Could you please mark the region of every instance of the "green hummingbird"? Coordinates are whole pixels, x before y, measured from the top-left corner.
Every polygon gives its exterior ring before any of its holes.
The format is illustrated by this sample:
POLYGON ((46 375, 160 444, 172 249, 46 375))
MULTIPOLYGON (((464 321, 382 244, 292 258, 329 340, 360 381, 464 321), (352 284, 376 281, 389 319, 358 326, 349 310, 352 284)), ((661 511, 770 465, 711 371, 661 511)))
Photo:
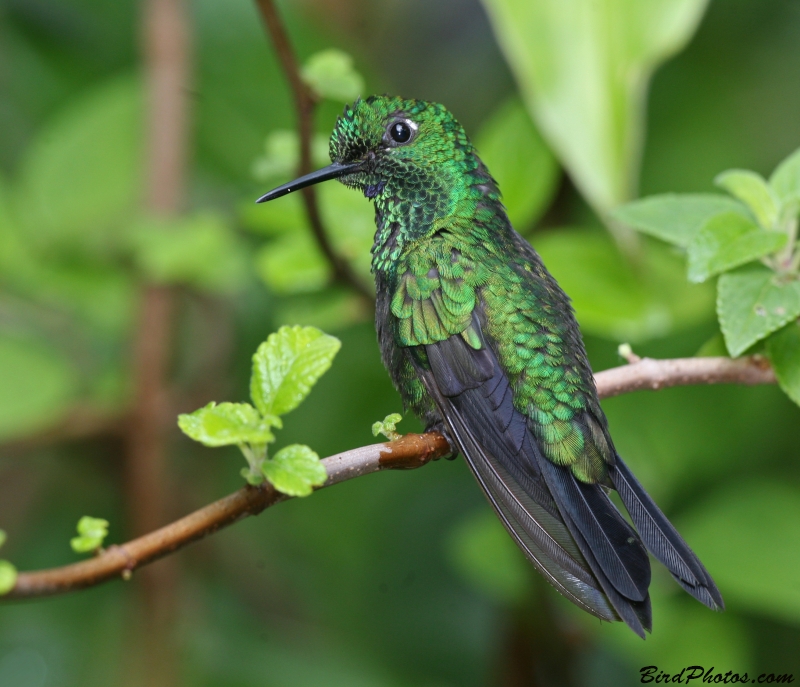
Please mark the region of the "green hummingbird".
POLYGON ((498 517, 531 563, 560 593, 588 612, 606 621, 622 620, 641 637, 652 628, 649 550, 687 592, 712 609, 723 609, 723 599, 711 576, 618 455, 597 396, 594 379, 571 304, 534 249, 510 224, 496 183, 455 117, 441 104, 375 95, 346 106, 330 138, 331 165, 270 191, 256 202, 266 202, 323 180, 336 179, 374 201, 376 228, 371 263, 376 285, 376 324, 382 359, 403 400, 431 430, 441 430, 464 457, 498 517), (607 496, 615 488, 636 527, 632 527, 607 496))

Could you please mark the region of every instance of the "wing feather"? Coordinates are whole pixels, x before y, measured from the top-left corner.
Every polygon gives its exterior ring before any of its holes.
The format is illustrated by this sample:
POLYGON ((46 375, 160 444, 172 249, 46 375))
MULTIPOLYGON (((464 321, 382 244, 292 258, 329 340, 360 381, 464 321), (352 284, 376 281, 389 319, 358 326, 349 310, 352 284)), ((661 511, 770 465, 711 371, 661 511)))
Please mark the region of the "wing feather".
POLYGON ((602 491, 582 495, 586 510, 597 508, 600 512, 588 536, 608 539, 599 562, 594 547, 588 546, 572 518, 567 518, 559 497, 543 476, 543 468, 559 471, 572 481, 569 471, 548 461, 543 457, 525 416, 514 407, 511 384, 490 348, 472 349, 460 335, 425 346, 425 365, 418 361, 418 372, 433 396, 469 465, 501 520, 528 558, 559 591, 579 606, 603 619, 623 618, 639 635, 649 628, 649 566, 644 549, 635 533, 620 516, 602 491), (623 552, 617 562, 609 549, 622 544, 623 552))

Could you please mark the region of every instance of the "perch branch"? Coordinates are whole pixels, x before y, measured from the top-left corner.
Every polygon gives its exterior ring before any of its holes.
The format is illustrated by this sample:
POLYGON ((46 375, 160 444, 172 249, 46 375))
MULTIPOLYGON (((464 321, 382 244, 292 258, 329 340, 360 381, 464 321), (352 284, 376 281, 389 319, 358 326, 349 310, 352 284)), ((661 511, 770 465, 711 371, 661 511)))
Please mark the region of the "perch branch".
MULTIPOLYGON (((258 487, 247 486, 177 521, 124 544, 111 546, 92 559, 53 569, 20 573, 14 588, 4 599, 15 599, 63 593, 95 585, 116 577, 128 578, 134 570, 221 529, 245 517, 258 514, 266 508, 289 498, 266 484, 258 487)), ((639 390, 657 390, 672 386, 727 383, 752 385, 775 383, 774 373, 763 358, 752 357, 734 360, 723 358, 697 358, 666 360, 641 359, 633 363, 601 372, 596 375, 597 388, 601 399, 639 390)), ((450 450, 447 441, 438 433, 420 435, 410 434, 395 441, 362 447, 327 457, 323 462, 328 475, 325 487, 363 475, 387 469, 410 469, 420 467, 447 454, 450 450)))
MULTIPOLYGON (((289 83, 297 115, 300 156, 298 177, 312 172, 312 159, 311 154, 313 131, 313 118, 316 102, 316 96, 307 84, 303 81, 298 64, 287 33, 274 4, 273 0, 256 0, 257 7, 274 46, 282 68, 289 83)), ((311 186, 301 190, 308 220, 317 244, 332 268, 335 281, 351 286, 361 296, 372 305, 374 297, 370 290, 355 273, 348 262, 335 251, 321 216, 315 188, 311 186)))
POLYGON ((667 387, 714 384, 741 384, 748 385, 771 384, 776 382, 774 372, 765 358, 758 356, 735 359, 720 357, 704 357, 660 360, 635 356, 630 364, 614 368, 599 373, 595 376, 599 398, 606 398, 641 390, 651 390, 656 391, 667 387))
MULTIPOLYGON (((19 574, 15 587, 5 598, 20 598, 57 594, 92 586, 117 576, 128 578, 133 570, 156 560, 245 517, 258 514, 266 508, 289 498, 278 492, 269 483, 256 487, 247 486, 170 524, 124 544, 111 546, 92 559, 57 568, 19 574)), ((393 442, 370 445, 328 457, 323 461, 328 475, 325 487, 359 476, 386 469, 409 469, 419 467, 448 453, 450 449, 446 440, 439 434, 409 434, 393 442)))

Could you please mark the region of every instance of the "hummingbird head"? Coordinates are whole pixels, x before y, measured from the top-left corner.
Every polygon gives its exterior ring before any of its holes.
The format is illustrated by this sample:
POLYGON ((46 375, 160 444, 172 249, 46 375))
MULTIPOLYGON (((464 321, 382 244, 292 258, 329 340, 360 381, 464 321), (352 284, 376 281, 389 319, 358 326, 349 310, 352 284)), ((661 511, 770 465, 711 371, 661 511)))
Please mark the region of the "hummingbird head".
POLYGON ((331 165, 281 186, 262 196, 257 202, 264 202, 327 179, 337 178, 345 185, 361 189, 368 198, 376 198, 385 193, 398 193, 407 197, 419 196, 420 202, 433 193, 451 188, 461 176, 482 167, 462 127, 447 109, 440 104, 383 95, 360 99, 345 108, 338 120, 330 138, 331 165))

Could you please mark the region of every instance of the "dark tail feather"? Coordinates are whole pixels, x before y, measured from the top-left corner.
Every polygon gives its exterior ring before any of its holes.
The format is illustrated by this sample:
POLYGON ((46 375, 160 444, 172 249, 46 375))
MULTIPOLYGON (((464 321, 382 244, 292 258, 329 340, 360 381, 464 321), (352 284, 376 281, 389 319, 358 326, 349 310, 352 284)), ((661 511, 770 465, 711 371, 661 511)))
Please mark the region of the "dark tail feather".
POLYGON ((646 598, 650 581, 650 566, 645 548, 636 533, 620 514, 598 485, 589 485, 578 482, 566 468, 554 464, 543 456, 537 455, 540 469, 562 514, 573 526, 571 530, 574 538, 579 533, 591 552, 581 551, 584 555, 596 559, 604 574, 620 594, 633 601, 641 601, 646 598))
POLYGON ((713 610, 724 610, 723 599, 715 583, 698 558, 682 538, 635 477, 621 458, 616 456, 616 468, 610 471, 610 477, 648 550, 666 567, 681 586, 699 601, 713 610))
POLYGON ((579 547, 585 554, 585 559, 595 575, 600 586, 620 618, 624 622, 641 638, 645 640, 645 631, 652 632, 652 608, 649 594, 646 594, 642 600, 635 601, 621 594, 611 582, 594 556, 593 551, 569 516, 565 516, 564 520, 572 532, 579 547))

